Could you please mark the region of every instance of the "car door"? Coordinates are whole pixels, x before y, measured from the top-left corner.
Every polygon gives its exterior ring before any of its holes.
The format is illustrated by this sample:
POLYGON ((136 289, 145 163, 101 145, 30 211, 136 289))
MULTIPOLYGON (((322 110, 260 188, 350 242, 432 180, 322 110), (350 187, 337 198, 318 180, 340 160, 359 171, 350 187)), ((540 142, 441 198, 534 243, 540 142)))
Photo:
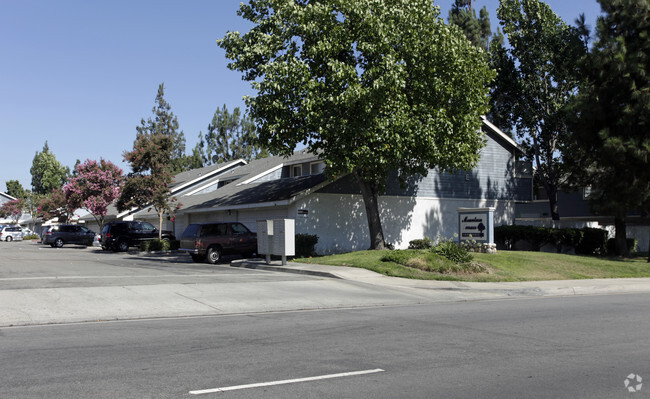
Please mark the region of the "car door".
POLYGON ((76 234, 76 238, 75 238, 77 243, 83 245, 92 245, 93 240, 95 234, 86 227, 84 226, 75 226, 77 227, 76 234))
POLYGON ((252 233, 250 231, 247 227, 240 223, 231 223, 230 226, 231 240, 231 244, 234 252, 242 253, 242 254, 256 251, 257 247, 255 235, 252 233))
POLYGON ((156 228, 151 224, 147 222, 139 222, 137 225, 138 235, 141 241, 146 240, 151 240, 158 237, 158 232, 156 228))

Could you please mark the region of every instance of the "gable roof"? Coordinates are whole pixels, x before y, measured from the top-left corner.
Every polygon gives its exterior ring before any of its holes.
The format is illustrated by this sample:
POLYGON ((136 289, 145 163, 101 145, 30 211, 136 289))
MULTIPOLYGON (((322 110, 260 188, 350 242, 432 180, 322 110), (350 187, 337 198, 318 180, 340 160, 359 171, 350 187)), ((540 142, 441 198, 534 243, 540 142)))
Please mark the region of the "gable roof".
MULTIPOLYGON (((6 193, 2 192, 0 192, 0 196, 7 200, 8 201, 15 200, 17 199, 11 196, 6 193)), ((6 202, 5 201, 1 201, 4 202, 6 202)))
POLYGON ((484 128, 495 134, 499 138, 504 141, 507 145, 523 154, 525 152, 522 147, 517 144, 514 139, 512 139, 509 135, 505 133, 495 125, 488 120, 485 116, 481 116, 481 121, 483 122, 484 128))
MULTIPOLYGON (((288 205, 300 197, 329 184, 322 173, 314 175, 287 178, 282 172, 282 168, 286 166, 322 161, 317 154, 310 153, 306 150, 300 150, 288 157, 275 156, 254 160, 248 163, 242 160, 233 161, 181 173, 175 176, 171 195, 175 195, 181 205, 178 214, 209 211, 284 205, 288 205), (207 187, 212 187, 208 192, 207 187)), ((523 153, 523 149, 510 137, 485 118, 481 117, 484 132, 494 138, 505 148, 523 153)), ((118 217, 132 213, 141 216, 154 214, 148 208, 121 213, 118 217)))

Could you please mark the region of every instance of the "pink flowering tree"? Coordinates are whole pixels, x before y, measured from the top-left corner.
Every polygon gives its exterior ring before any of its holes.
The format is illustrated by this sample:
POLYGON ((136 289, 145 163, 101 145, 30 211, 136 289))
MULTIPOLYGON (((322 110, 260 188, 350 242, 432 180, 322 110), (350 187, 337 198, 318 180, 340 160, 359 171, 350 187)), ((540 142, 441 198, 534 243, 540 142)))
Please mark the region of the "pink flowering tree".
POLYGON ((24 199, 20 199, 11 200, 3 204, 0 208, 0 217, 8 217, 12 219, 14 224, 17 224, 22 214, 25 204, 24 199))
POLYGON ((81 163, 76 166, 76 174, 70 178, 68 182, 63 188, 67 204, 72 208, 81 208, 86 210, 91 213, 102 231, 108 208, 119 196, 122 184, 124 179, 122 169, 109 161, 102 159, 98 162, 94 160, 87 159, 84 163, 81 163))

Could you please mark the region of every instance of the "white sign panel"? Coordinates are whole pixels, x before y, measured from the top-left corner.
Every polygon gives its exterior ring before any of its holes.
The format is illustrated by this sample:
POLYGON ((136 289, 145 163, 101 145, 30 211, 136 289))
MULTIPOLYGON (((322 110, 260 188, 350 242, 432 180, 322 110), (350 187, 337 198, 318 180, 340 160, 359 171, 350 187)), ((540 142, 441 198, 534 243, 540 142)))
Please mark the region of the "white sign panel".
POLYGON ((488 217, 488 213, 470 213, 464 214, 460 213, 460 240, 488 241, 488 228, 489 224, 488 217))

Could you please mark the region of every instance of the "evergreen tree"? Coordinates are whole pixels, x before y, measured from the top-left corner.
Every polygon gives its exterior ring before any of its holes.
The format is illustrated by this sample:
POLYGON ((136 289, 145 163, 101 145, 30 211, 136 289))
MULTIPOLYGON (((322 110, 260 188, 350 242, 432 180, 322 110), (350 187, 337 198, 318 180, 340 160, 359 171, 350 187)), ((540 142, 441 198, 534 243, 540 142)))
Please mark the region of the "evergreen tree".
MULTIPOLYGON (((479 15, 477 18, 476 11, 473 6, 474 0, 455 0, 449 12, 448 19, 449 23, 460 27, 472 44, 483 49, 487 52, 490 46, 492 34, 489 14, 485 6, 479 11, 479 15)), ((495 34, 496 42, 503 41, 503 37, 498 28, 495 34)))
POLYGON ((56 160, 55 154, 51 153, 46 140, 42 152, 36 152, 30 172, 32 176, 32 189, 34 193, 45 195, 49 194, 54 190, 59 190, 65 183, 70 173, 69 168, 64 166, 56 160))
POLYGON ((256 158, 260 152, 260 148, 255 124, 237 107, 230 113, 225 104, 221 109, 217 109, 213 116, 212 122, 209 124, 207 133, 201 139, 200 146, 204 149, 203 156, 203 161, 204 165, 208 165, 212 163, 220 163, 238 159, 242 159, 249 161, 256 158))
POLYGON ((591 187, 591 200, 595 210, 602 215, 613 215, 615 219, 617 254, 622 255, 630 254, 626 242, 626 220, 629 212, 635 210, 647 214, 650 210, 650 135, 648 131, 650 124, 650 81, 648 77, 648 67, 650 63, 650 2, 646 0, 599 0, 604 15, 597 19, 596 41, 591 51, 580 63, 581 71, 587 78, 572 112, 576 117, 572 125, 571 157, 567 158, 573 180, 578 184, 591 187))
POLYGON ((173 174, 189 169, 188 160, 185 154, 185 144, 186 142, 183 131, 179 131, 179 124, 176 116, 171 111, 171 107, 164 98, 164 83, 161 83, 158 88, 156 99, 156 104, 152 110, 153 117, 149 117, 146 122, 143 117, 141 121, 140 126, 136 127, 137 132, 137 136, 144 135, 161 134, 170 138, 172 145, 169 159, 171 171, 173 174))
POLYGON ((10 180, 6 182, 6 186, 7 190, 6 193, 11 196, 18 199, 24 199, 29 196, 29 192, 24 189, 21 184, 18 180, 10 180))

